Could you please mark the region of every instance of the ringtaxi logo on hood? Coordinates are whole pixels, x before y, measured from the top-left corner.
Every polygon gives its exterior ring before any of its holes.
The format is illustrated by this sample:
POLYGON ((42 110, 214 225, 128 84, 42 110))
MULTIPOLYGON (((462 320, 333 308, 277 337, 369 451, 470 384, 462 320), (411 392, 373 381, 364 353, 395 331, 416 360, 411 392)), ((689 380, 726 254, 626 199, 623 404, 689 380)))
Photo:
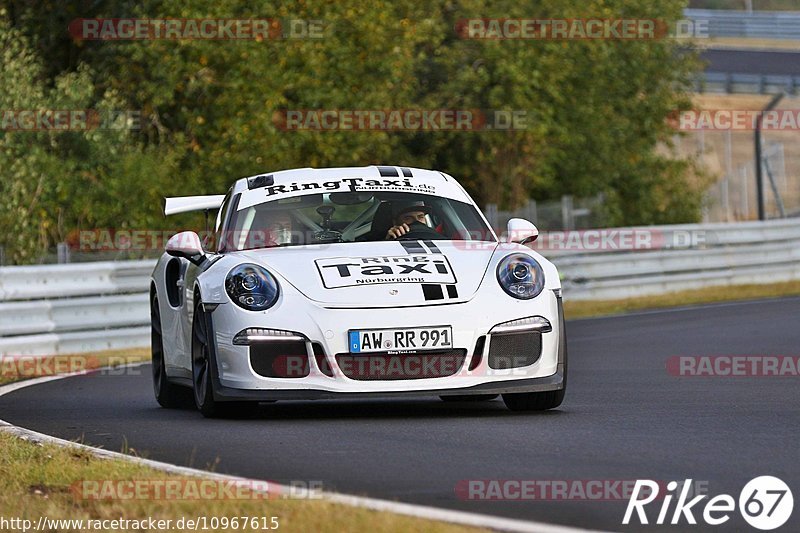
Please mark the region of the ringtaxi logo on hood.
POLYGON ((442 284, 455 283, 456 279, 450 263, 444 255, 437 254, 431 256, 419 255, 329 258, 315 260, 324 286, 329 289, 344 287, 391 283, 442 284))

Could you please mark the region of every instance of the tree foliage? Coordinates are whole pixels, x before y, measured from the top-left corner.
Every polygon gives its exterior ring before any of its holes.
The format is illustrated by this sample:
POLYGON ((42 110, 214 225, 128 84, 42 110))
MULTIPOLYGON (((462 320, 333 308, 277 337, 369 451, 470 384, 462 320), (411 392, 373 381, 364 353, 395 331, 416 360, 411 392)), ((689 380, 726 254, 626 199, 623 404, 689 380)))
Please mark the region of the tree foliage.
POLYGON ((68 5, 53 1, 0 0, 0 39, 3 75, 0 79, 0 109, 60 108, 124 109, 141 111, 141 129, 76 132, 0 132, 0 220, 7 229, 0 242, 13 262, 31 262, 41 250, 80 228, 168 228, 161 212, 163 196, 224 192, 236 177, 286 168, 388 163, 441 169, 459 177, 481 206, 489 201, 513 208, 532 196, 542 201, 568 194, 583 196, 604 193, 609 220, 615 224, 684 222, 698 219, 703 182, 690 161, 679 160, 668 149, 673 132, 666 119, 674 111, 688 107, 687 91, 698 61, 674 39, 555 41, 462 39, 454 29, 465 18, 645 18, 674 21, 681 17, 682 1, 642 2, 635 0, 530 0, 526 2, 473 0, 342 2, 318 0, 292 3, 195 0, 79 0, 68 5), (65 30, 72 18, 122 18, 266 18, 322 20, 323 38, 255 41, 79 41, 65 30), (514 131, 282 131, 276 118, 286 109, 471 109, 525 111, 527 128, 514 131))

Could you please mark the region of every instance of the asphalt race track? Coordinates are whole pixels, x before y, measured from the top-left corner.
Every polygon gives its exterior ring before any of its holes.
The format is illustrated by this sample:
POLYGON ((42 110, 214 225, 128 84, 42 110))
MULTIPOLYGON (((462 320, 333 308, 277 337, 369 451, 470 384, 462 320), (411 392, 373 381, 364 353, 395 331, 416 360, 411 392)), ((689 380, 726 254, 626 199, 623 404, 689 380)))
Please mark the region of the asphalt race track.
MULTIPOLYGON (((324 489, 496 515, 608 530, 642 531, 642 525, 621 526, 626 500, 588 501, 475 501, 458 498, 454 489, 461 480, 682 480, 689 478, 706 483, 711 496, 726 493, 737 499, 745 482, 760 475, 776 475, 793 488, 796 507, 800 497, 800 400, 797 377, 673 377, 664 369, 668 357, 676 355, 800 355, 800 298, 719 305, 568 322, 570 386, 561 410, 535 414, 517 414, 507 411, 500 400, 482 404, 447 404, 436 399, 361 401, 284 402, 265 406, 253 417, 235 420, 208 420, 192 410, 164 410, 153 400, 148 365, 122 375, 93 375, 56 381, 18 391, 0 398, 0 418, 26 428, 119 451, 126 443, 142 456, 200 468, 212 465, 215 471, 288 483, 294 480, 322 480, 324 489)), ((671 531, 751 530, 736 511, 723 526, 689 525, 683 521, 671 531)), ((796 508, 791 520, 778 531, 800 531, 800 512, 796 508)), ((646 508, 654 522, 661 501, 646 508)), ((702 525, 702 501, 693 513, 702 525)))
POLYGON ((800 52, 788 51, 759 51, 724 49, 707 49, 700 53, 701 59, 709 63, 704 69, 709 72, 717 72, 741 74, 780 75, 800 75, 800 52))

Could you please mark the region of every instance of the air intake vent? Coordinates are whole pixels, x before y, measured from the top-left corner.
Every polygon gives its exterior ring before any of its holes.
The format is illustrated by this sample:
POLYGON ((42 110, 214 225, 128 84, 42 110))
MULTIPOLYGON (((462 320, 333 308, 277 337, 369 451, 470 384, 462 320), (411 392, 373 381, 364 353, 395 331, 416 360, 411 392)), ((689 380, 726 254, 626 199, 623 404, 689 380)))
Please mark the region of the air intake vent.
POLYGON ((486 337, 487 336, 483 335, 478 338, 475 347, 469 367, 469 371, 473 371, 479 366, 482 359, 483 353, 485 346, 486 337))
POLYGON ((376 380, 409 380, 445 377, 453 375, 460 371, 466 359, 466 350, 451 350, 443 352, 426 352, 415 354, 390 354, 383 352, 355 355, 347 353, 336 355, 336 361, 343 374, 350 379, 367 381, 376 380))
POLYGON ((325 355, 324 349, 320 343, 313 343, 313 351, 317 365, 317 366, 323 374, 329 377, 334 377, 333 371, 325 355))
POLYGON ((306 350, 305 342, 292 341, 274 342, 254 343, 250 345, 250 361, 253 369, 259 376, 274 378, 300 378, 308 376, 310 372, 308 356, 306 350))
POLYGON ((540 358, 542 346, 540 333, 536 332, 528 333, 491 335, 489 349, 488 364, 491 369, 508 369, 528 366, 533 364, 540 358))

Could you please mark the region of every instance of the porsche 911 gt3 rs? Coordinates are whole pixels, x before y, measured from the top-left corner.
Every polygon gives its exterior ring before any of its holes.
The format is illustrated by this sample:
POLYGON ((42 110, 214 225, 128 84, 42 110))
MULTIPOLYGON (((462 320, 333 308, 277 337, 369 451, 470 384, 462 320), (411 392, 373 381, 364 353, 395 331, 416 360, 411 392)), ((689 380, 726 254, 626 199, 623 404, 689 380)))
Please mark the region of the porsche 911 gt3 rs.
POLYGON ((177 404, 185 387, 191 388, 197 408, 206 416, 217 416, 254 403, 279 400, 383 396, 438 396, 445 400, 487 400, 500 396, 511 410, 542 410, 560 406, 565 393, 567 369, 566 339, 559 277, 555 266, 526 245, 539 235, 535 225, 519 218, 509 221, 505 238, 499 239, 466 191, 454 178, 442 172, 395 166, 286 170, 237 180, 226 195, 167 198, 165 214, 199 210, 217 211, 213 242, 204 242, 190 230, 172 236, 151 277, 151 296, 153 382, 157 401, 166 408, 177 404))

